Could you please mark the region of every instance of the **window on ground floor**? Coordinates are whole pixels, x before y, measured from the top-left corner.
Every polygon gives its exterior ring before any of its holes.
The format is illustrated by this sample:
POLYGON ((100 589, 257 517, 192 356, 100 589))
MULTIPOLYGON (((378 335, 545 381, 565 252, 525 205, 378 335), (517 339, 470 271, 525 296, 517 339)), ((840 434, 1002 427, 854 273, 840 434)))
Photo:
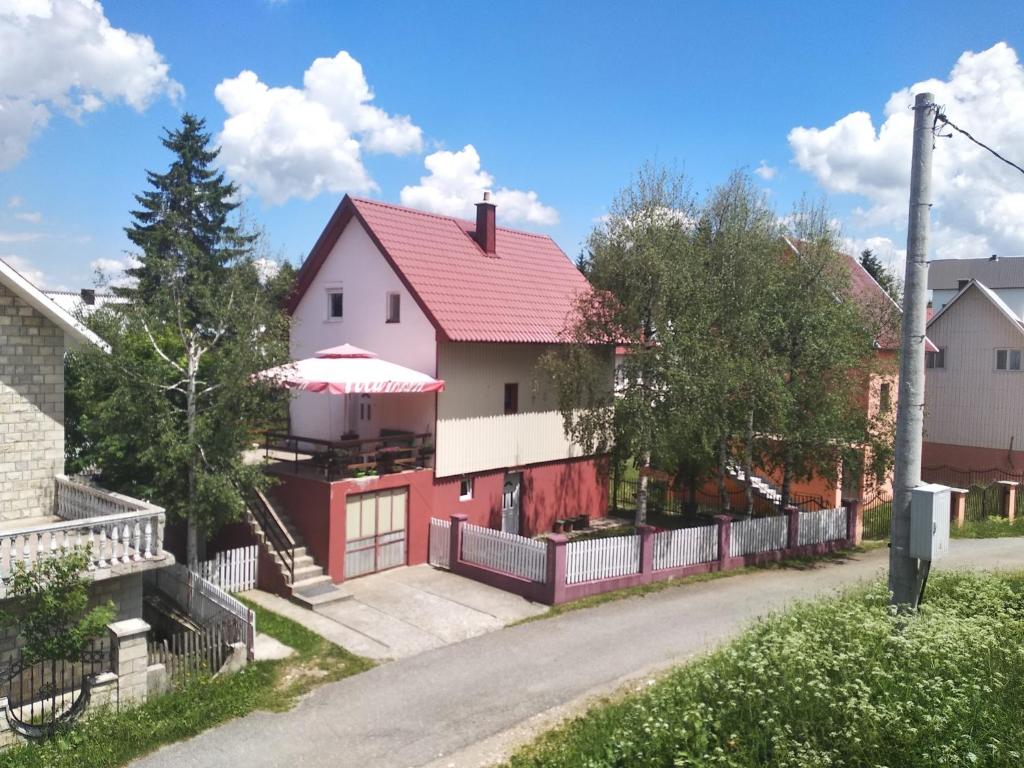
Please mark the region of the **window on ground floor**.
POLYGON ((518 413, 518 383, 506 383, 504 386, 504 412, 506 415, 518 413))
POLYGON ((461 479, 460 484, 460 493, 459 497, 460 501, 471 500, 473 497, 473 478, 467 477, 461 479))

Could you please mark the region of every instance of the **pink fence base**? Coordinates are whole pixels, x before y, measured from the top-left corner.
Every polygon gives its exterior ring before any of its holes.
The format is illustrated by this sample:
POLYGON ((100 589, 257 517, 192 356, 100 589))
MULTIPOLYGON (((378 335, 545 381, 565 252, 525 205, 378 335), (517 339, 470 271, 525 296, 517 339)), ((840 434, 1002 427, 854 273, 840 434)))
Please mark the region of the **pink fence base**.
MULTIPOLYGON (((724 571, 800 557, 814 557, 850 548, 861 543, 862 511, 858 501, 847 502, 847 538, 812 545, 792 546, 782 549, 734 557, 729 556, 732 518, 726 515, 717 516, 719 557, 712 561, 686 566, 654 570, 653 564, 654 528, 641 526, 640 572, 633 574, 573 584, 566 584, 566 546, 568 538, 558 533, 547 538, 547 574, 544 582, 536 582, 462 560, 462 525, 468 518, 463 514, 451 515, 450 542, 450 570, 454 573, 524 597, 532 601, 552 605, 573 601, 589 596, 650 583, 718 571, 724 571)), ((799 510, 788 510, 788 542, 799 542, 799 510)))

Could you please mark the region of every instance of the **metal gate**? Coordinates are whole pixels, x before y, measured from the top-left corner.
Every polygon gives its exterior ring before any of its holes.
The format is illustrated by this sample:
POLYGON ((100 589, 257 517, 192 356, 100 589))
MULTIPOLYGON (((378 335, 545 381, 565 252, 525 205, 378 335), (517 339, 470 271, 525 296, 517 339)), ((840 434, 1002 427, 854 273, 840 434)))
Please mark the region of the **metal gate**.
POLYGON ((406 523, 408 503, 408 488, 400 488, 361 494, 349 494, 346 499, 346 528, 345 577, 350 578, 403 565, 406 561, 406 523))

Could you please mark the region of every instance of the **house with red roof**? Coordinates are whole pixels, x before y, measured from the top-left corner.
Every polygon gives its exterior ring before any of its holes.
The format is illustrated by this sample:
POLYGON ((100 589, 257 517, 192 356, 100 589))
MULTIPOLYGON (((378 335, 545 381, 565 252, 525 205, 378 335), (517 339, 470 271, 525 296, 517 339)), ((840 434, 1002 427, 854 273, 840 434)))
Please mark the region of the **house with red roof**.
MULTIPOLYGON (((553 387, 537 370, 541 355, 562 341, 569 313, 590 285, 550 237, 497 226, 497 207, 486 194, 473 222, 346 195, 301 267, 288 307, 293 323, 290 352, 293 360, 351 355, 336 349, 365 351, 420 378, 429 377, 437 383, 411 392, 388 387, 292 393, 287 428, 267 434, 263 454, 278 483, 255 511, 265 527, 280 527, 262 534, 290 541, 299 555, 273 554, 283 578, 278 590, 315 596, 321 585, 400 565, 426 562, 430 520, 465 512, 470 523, 524 535, 550 531, 558 518, 603 516, 607 509, 607 458, 588 454, 565 435, 553 387)), ((614 349, 608 348, 610 385, 614 349)))

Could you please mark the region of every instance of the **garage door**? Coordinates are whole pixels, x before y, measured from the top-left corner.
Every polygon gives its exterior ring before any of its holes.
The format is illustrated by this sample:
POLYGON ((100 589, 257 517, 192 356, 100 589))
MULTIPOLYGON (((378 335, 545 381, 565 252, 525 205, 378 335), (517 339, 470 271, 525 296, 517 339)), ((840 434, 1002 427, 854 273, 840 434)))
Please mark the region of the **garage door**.
POLYGON ((406 564, 406 526, 408 503, 408 488, 401 488, 362 494, 348 494, 346 501, 346 536, 345 577, 349 578, 388 569, 406 564))

